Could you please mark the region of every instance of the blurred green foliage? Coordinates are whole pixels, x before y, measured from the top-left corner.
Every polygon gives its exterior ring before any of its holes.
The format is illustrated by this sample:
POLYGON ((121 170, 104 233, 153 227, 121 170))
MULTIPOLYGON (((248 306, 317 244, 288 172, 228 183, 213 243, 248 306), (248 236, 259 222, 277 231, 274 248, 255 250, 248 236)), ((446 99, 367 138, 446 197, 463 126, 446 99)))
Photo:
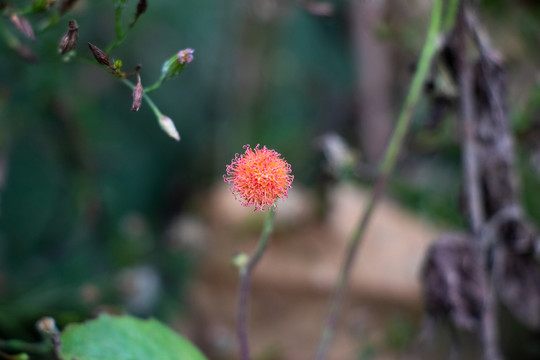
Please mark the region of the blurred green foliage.
MULTIPOLYGON (((312 141, 324 129, 334 128, 334 109, 341 107, 354 85, 343 10, 338 3, 335 18, 319 18, 292 4, 271 9, 244 1, 220 2, 205 0, 153 1, 121 45, 110 52, 113 60, 122 60, 124 72, 142 63, 142 84, 148 86, 158 78, 164 61, 184 47, 195 48, 195 59, 179 78, 168 82, 150 95, 163 113, 172 118, 183 139, 179 144, 164 135, 145 102, 138 113, 130 112, 132 92, 95 64, 85 43, 90 42, 104 49, 115 38, 113 2, 81 1, 55 24, 42 29, 49 21, 47 13, 25 15, 35 28, 36 42, 25 40, 9 22, 7 10, 1 20, 2 30, 30 48, 39 61, 35 64, 26 63, 4 42, 0 42, 0 157, 6 168, 0 202, 0 336, 33 338, 33 323, 44 314, 54 316, 60 324, 83 319, 99 304, 123 305, 117 279, 123 268, 149 264, 164 279, 159 312, 181 310, 181 295, 193 262, 189 252, 170 249, 163 234, 174 216, 189 209, 194 198, 213 183, 220 181, 225 166, 244 144, 265 144, 280 151, 293 165, 297 182, 314 183, 318 167, 312 141), (79 23, 79 38, 75 57, 66 63, 57 52, 58 43, 72 17, 79 23), (97 292, 99 301, 92 298, 92 288, 97 292)), ((127 26, 135 11, 136 1, 127 1, 123 22, 127 26)), ((22 8, 32 2, 10 4, 22 8)))

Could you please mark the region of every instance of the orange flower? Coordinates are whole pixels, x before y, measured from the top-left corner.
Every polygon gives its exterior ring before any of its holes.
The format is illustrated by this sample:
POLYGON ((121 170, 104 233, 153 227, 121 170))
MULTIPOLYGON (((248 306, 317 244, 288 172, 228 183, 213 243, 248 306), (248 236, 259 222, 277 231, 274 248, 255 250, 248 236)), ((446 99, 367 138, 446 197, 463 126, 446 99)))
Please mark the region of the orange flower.
POLYGON ((275 203, 278 198, 285 198, 293 180, 293 175, 291 175, 291 166, 285 160, 280 158, 280 154, 273 150, 268 150, 265 145, 261 150, 258 145, 253 149, 248 145, 244 145, 245 153, 241 155, 237 154, 230 165, 226 167, 226 174, 223 179, 231 185, 231 190, 236 198, 240 197, 240 202, 245 206, 255 206, 255 210, 263 210, 266 205, 269 209, 277 207, 275 203))

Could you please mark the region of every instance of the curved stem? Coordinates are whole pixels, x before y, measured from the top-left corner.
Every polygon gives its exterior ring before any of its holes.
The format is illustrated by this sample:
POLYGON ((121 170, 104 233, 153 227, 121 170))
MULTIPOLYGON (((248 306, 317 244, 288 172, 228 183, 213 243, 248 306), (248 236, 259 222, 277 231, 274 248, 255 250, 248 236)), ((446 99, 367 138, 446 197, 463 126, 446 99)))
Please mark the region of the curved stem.
POLYGON ((394 167, 405 136, 410 125, 413 113, 417 104, 433 58, 436 53, 438 43, 437 38, 441 27, 442 9, 442 0, 434 0, 428 33, 409 91, 398 119, 397 124, 380 167, 380 172, 368 202, 367 206, 350 238, 337 282, 332 297, 317 350, 314 360, 325 360, 333 337, 339 312, 346 292, 346 288, 349 281, 351 269, 355 259, 359 245, 376 204, 383 193, 386 183, 394 167))
POLYGON ((153 91, 157 89, 161 86, 165 79, 165 76, 162 75, 155 83, 150 86, 145 88, 145 92, 148 93, 153 91))
POLYGON ((272 231, 275 217, 275 211, 271 208, 266 219, 257 248, 252 256, 245 265, 240 266, 239 272, 240 278, 238 304, 237 327, 237 333, 240 351, 240 360, 251 360, 249 349, 247 327, 247 318, 248 298, 250 286, 251 275, 256 265, 261 258, 268 245, 270 235, 272 231))

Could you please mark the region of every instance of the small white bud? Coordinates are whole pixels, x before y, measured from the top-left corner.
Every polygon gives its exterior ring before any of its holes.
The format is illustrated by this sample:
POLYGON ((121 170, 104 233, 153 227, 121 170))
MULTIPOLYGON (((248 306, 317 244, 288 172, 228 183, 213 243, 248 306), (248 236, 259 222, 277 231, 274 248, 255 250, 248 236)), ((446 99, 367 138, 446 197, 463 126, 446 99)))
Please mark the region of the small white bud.
POLYGON ((173 138, 178 141, 180 141, 180 136, 174 125, 173 121, 168 117, 164 115, 160 115, 159 123, 161 127, 167 134, 173 138))

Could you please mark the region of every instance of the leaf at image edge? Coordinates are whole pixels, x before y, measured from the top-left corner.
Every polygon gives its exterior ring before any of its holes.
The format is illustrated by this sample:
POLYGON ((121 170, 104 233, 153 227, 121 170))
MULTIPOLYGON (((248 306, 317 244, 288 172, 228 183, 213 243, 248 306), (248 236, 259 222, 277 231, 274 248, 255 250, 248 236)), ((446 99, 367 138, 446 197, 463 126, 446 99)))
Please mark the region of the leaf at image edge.
POLYGON ((96 319, 79 324, 71 324, 61 334, 62 347, 60 356, 64 360, 145 360, 149 359, 160 360, 207 360, 203 354, 190 342, 155 319, 142 320, 131 316, 113 316, 103 315, 96 319))

